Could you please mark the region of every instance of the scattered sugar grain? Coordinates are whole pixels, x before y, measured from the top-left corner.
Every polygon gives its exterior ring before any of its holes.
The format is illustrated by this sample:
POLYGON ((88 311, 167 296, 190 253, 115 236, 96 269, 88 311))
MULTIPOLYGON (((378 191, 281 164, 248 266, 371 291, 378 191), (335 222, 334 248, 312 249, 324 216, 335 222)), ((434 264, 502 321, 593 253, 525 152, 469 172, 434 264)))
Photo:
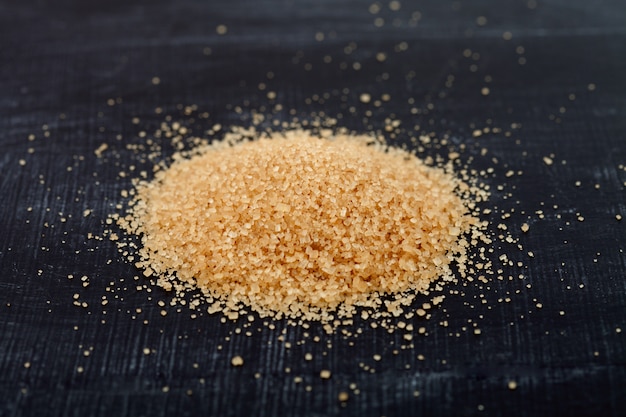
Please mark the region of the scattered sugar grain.
POLYGON ((330 379, 331 375, 331 371, 329 370, 323 369, 325 370, 320 371, 320 378, 325 379, 330 379))
POLYGON ((231 361, 232 366, 238 367, 243 365, 244 363, 244 361, 242 357, 238 355, 232 358, 231 361))
POLYGON ((223 35, 227 34, 228 30, 227 26, 222 24, 221 24, 216 27, 216 33, 219 35, 223 35))

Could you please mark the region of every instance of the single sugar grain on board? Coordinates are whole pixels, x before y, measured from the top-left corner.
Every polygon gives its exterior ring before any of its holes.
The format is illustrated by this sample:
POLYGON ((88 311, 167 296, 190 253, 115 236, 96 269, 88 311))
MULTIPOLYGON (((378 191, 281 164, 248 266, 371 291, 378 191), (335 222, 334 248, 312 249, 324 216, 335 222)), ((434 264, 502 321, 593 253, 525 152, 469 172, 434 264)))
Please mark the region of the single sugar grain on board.
POLYGON ((468 275, 470 261, 467 250, 478 241, 489 244, 489 239, 483 232, 487 225, 476 217, 476 202, 487 200, 487 192, 460 180, 449 170, 428 166, 410 152, 388 146, 375 138, 337 133, 323 138, 308 131, 296 130, 259 135, 252 141, 242 141, 235 133, 227 134, 224 140, 175 156, 170 166, 157 172, 154 179, 138 182, 127 214, 117 221, 128 234, 141 237, 141 244, 134 259, 146 276, 156 277, 161 287, 182 291, 199 288, 211 303, 210 312, 224 311, 227 316, 245 304, 262 316, 286 317, 325 320, 335 312, 348 316, 355 314, 355 306, 377 307, 383 294, 427 291, 431 283, 439 279, 450 280, 468 275))

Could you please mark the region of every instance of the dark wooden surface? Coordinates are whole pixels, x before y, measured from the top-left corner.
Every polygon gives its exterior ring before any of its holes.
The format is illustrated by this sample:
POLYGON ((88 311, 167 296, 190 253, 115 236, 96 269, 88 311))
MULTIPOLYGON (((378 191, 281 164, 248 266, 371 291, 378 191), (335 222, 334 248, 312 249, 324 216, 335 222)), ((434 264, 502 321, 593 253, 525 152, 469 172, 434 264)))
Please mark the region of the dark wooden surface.
POLYGON ((369 2, 352 1, 72 2, 23 2, 2 0, 0 12, 0 416, 309 415, 399 416, 412 415, 585 415, 626 416, 626 220, 616 221, 617 213, 626 217, 625 171, 618 166, 626 163, 626 8, 622 1, 401 2, 401 10, 392 12, 385 2, 376 16, 368 12, 369 2), (261 320, 222 324, 219 317, 204 314, 194 319, 186 307, 158 306, 170 297, 156 288, 137 290, 136 270, 122 260, 111 242, 88 239, 87 233, 99 234, 128 182, 117 179, 118 167, 143 166, 124 145, 136 142, 140 130, 153 131, 168 113, 184 120, 176 105, 194 105, 211 114, 204 126, 248 124, 251 108, 268 105, 267 92, 257 88, 264 81, 286 108, 275 117, 287 121, 289 108, 301 115, 324 111, 352 129, 381 128, 392 113, 409 128, 416 124, 457 144, 487 148, 499 160, 492 186, 506 182, 511 199, 497 189, 489 205, 516 213, 504 222, 515 234, 524 221, 531 225, 521 242, 534 259, 509 246, 500 249, 527 266, 504 267, 504 274, 526 278, 452 286, 443 307, 433 310, 431 320, 410 319, 415 328, 426 327, 428 336, 415 334, 412 341, 357 321, 349 330, 363 329, 357 338, 325 334, 318 324, 308 328, 261 320), (378 108, 358 103, 362 92, 392 97, 378 108), (472 130, 488 126, 502 127, 502 133, 472 138, 472 130), (104 159, 97 159, 93 152, 104 141, 111 145, 104 159), (245 359, 244 367, 231 368, 230 358, 237 353, 245 359), (336 400, 340 390, 351 394, 344 407, 336 400), (509 168, 524 174, 508 179, 502 174, 509 168), (215 34, 218 24, 228 25, 226 37, 215 34), (333 371, 329 381, 319 378, 321 368, 333 371), (409 25, 414 11, 422 12, 416 27, 409 25), (554 153, 554 165, 545 165, 543 157, 554 153), (376 52, 387 52, 385 63, 376 61, 376 52), (375 17, 386 19, 383 28, 373 26, 375 17), (367 109, 374 111, 368 123, 362 121, 367 109), (329 93, 322 103, 308 98, 329 93), (87 307, 74 306, 75 293, 87 307), (357 45, 351 54, 344 51, 351 41, 357 45), (488 19, 484 27, 476 23, 479 15, 488 19), (326 34, 322 42, 314 40, 317 31, 326 34), (407 51, 393 51, 404 40, 407 51), (110 99, 121 98, 121 104, 106 105, 110 99), (467 48, 481 56, 464 57, 467 48), (514 379, 517 390, 506 387, 514 379))

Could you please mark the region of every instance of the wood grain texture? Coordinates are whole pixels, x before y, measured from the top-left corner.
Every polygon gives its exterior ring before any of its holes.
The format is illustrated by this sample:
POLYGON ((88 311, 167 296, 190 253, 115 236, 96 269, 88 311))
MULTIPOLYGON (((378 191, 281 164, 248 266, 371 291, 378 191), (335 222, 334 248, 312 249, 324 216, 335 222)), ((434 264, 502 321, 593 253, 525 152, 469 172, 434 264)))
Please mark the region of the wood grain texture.
MULTIPOLYGON (((530 10, 527 2, 403 2, 396 13, 383 3, 377 16, 368 11, 369 2, 301 1, 64 2, 53 4, 0 0, 0 376, 0 416, 16 416, 309 415, 399 416, 416 415, 623 416, 626 383, 626 220, 616 221, 616 213, 626 217, 625 171, 618 166, 626 163, 626 8, 622 2, 540 1, 530 10), (430 320, 410 319, 415 328, 426 327, 427 337, 415 331, 412 342, 358 320, 348 330, 362 329, 358 336, 328 335, 316 323, 307 328, 263 320, 222 323, 219 317, 205 314, 193 319, 187 307, 169 305, 169 295, 132 278, 140 273, 123 261, 112 242, 87 239, 88 233, 102 234, 105 219, 131 183, 116 178, 121 166, 149 167, 126 148, 143 130, 152 131, 164 120, 153 109, 182 118, 178 105, 196 105, 211 116, 193 125, 200 133, 218 122, 224 126, 250 123, 248 109, 268 105, 267 90, 275 91, 281 104, 303 116, 315 112, 341 116, 340 124, 356 130, 368 129, 361 120, 369 108, 371 128, 380 129, 390 115, 467 147, 477 169, 496 165, 491 205, 502 211, 516 209, 512 218, 502 222, 497 211, 491 217, 516 231, 526 221, 531 231, 520 236, 525 252, 504 246, 515 265, 503 268, 506 279, 485 284, 456 284, 430 320), (522 126, 509 137, 495 133, 473 138, 473 129, 489 126, 510 130, 513 123, 522 126), (358 99, 361 92, 392 97, 378 107, 365 107, 358 99), (106 141, 111 151, 98 160, 93 150, 106 141), (229 365, 234 354, 245 358, 242 368, 229 365), (218 23, 229 27, 226 37, 215 34, 218 23), (336 399, 341 390, 350 393, 345 406, 336 399), (321 369, 333 371, 329 381, 318 377, 321 369), (384 64, 374 59, 377 51, 388 54, 384 64), (508 179, 503 174, 510 169, 524 173, 508 179), (415 11, 422 13, 416 26, 409 25, 415 11), (383 28, 373 26, 376 16, 385 19, 383 28), (542 157, 553 154, 554 164, 546 166, 542 157), (488 18, 485 27, 476 24, 479 15, 488 18), (324 42, 315 41, 317 31, 325 34, 324 42), (241 114, 233 107, 249 102, 241 114), (110 99, 121 98, 121 103, 109 107, 110 99), (406 52, 394 51, 405 40, 406 52), (506 181, 504 192, 495 187, 506 181), (490 152, 481 158, 481 146, 490 152)), ((277 117, 290 120, 286 109, 277 117)))

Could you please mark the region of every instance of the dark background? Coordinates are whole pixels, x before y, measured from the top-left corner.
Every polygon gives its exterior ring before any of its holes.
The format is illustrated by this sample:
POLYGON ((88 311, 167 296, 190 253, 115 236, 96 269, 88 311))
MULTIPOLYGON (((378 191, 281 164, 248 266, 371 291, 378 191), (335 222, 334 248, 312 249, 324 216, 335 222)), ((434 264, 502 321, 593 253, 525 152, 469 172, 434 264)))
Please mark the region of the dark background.
POLYGON ((396 12, 384 1, 375 15, 368 1, 194 1, 24 2, 0 0, 0 416, 307 415, 401 416, 406 415, 585 415, 626 416, 626 220, 618 221, 616 215, 626 216, 626 115, 626 4, 622 1, 402 1, 396 12), (387 117, 401 120, 406 130, 397 140, 406 142, 415 125, 457 146, 465 144, 476 168, 496 166, 494 175, 485 179, 493 188, 491 222, 504 223, 523 246, 494 244, 497 253, 507 253, 514 264, 499 267, 505 279, 449 285, 444 305, 431 311, 431 319, 411 318, 415 330, 389 332, 358 320, 329 336, 314 322, 308 328, 260 319, 223 323, 217 315, 198 314, 195 319, 187 306, 169 306, 170 295, 135 276, 140 274, 119 255, 112 241, 87 238, 89 233, 100 237, 131 179, 118 179, 118 171, 150 166, 125 145, 142 142, 140 131, 153 132, 169 114, 200 135, 213 125, 249 125, 253 109, 272 111, 275 120, 291 120, 290 109, 303 119, 320 112, 338 118, 338 124, 359 131, 382 128, 387 117), (229 359, 238 354, 245 359, 244 367, 233 368, 229 359), (100 159, 93 151, 105 141, 110 146, 100 159), (198 105, 196 116, 185 116, 184 106, 198 105), (365 91, 374 98, 367 106, 358 100, 365 91), (321 368, 333 371, 329 381, 319 378, 321 368), (345 405, 336 400, 341 390, 350 393, 345 405), (487 127, 491 130, 475 139, 471 132, 487 127), (226 36, 215 33, 219 24, 228 26, 226 36), (518 232, 523 222, 531 225, 528 234, 518 232), (503 174, 510 169, 523 174, 508 178, 503 174), (375 58, 379 51, 387 53, 384 63, 375 58), (546 166, 542 157, 551 156, 555 163, 546 166), (391 99, 375 103, 385 93, 391 99))

